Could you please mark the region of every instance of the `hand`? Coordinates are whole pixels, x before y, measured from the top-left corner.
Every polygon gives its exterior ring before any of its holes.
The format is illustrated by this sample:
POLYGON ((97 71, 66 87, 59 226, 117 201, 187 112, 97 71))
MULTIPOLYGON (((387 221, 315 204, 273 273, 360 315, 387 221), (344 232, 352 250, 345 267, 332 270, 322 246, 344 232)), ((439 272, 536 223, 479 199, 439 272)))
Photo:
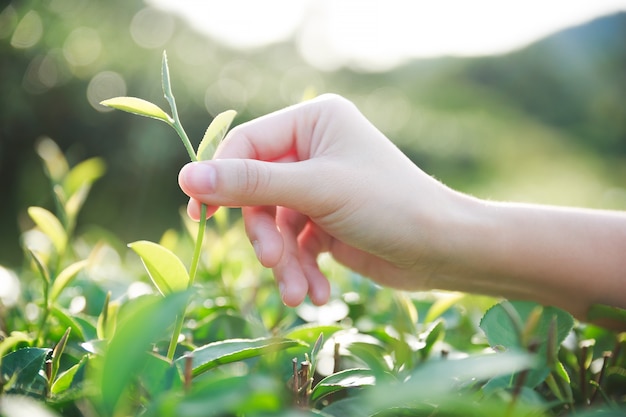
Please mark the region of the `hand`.
POLYGON ((328 301, 330 290, 329 283, 319 270, 317 256, 328 251, 341 263, 383 285, 405 290, 438 289, 462 291, 529 300, 562 307, 583 320, 590 305, 596 302, 626 308, 623 272, 626 268, 626 213, 485 201, 453 191, 424 173, 403 154, 348 101, 336 95, 326 95, 238 126, 229 133, 216 152, 215 160, 186 165, 180 172, 179 183, 191 198, 187 209, 191 217, 198 219, 201 201, 209 206, 209 216, 220 206, 242 207, 246 231, 262 264, 273 269, 285 305, 296 306, 308 295, 316 305, 328 301))
POLYGON ((319 270, 316 256, 327 251, 346 266, 385 285, 405 289, 422 289, 437 260, 433 243, 438 241, 437 227, 453 207, 456 194, 421 171, 360 113, 352 103, 336 95, 327 95, 265 116, 234 128, 219 147, 214 160, 189 164, 180 171, 180 187, 191 197, 187 213, 198 220, 201 201, 209 206, 209 216, 219 206, 242 207, 246 232, 261 263, 272 268, 284 302, 291 307, 300 304, 308 293, 313 303, 322 304, 329 299, 329 283, 319 270))

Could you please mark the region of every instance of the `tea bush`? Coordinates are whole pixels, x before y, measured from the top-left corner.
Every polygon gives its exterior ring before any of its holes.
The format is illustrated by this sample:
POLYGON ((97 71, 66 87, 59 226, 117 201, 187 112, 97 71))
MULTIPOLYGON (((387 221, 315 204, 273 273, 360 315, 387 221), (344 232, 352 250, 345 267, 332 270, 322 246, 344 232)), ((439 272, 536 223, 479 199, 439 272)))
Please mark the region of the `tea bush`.
MULTIPOLYGON (((574 320, 568 312, 530 302, 498 300, 458 293, 403 293, 379 287, 325 258, 320 261, 333 283, 333 301, 319 308, 308 303, 294 309, 283 306, 270 273, 259 265, 247 244, 241 219, 230 218, 228 209, 220 209, 207 224, 191 222, 181 210, 181 228, 164 231, 158 243, 139 241, 127 245, 103 229, 77 227, 80 210, 94 182, 106 174, 104 161, 94 157, 71 167, 52 139, 44 139, 36 146, 51 184, 54 207, 31 207, 28 211, 32 227, 23 233, 21 244, 29 257, 21 269, 0 268, 0 324, 3 334, 0 344, 0 414, 4 416, 221 416, 610 416, 626 414, 626 335, 574 320)), ((192 160, 211 158, 213 143, 224 135, 235 113, 228 112, 214 119, 196 154, 179 122, 164 58, 163 82, 172 117, 153 104, 130 98, 113 99, 109 105, 166 122, 179 133, 192 160)), ((595 305, 592 319, 607 317, 625 322, 623 310, 595 305)))

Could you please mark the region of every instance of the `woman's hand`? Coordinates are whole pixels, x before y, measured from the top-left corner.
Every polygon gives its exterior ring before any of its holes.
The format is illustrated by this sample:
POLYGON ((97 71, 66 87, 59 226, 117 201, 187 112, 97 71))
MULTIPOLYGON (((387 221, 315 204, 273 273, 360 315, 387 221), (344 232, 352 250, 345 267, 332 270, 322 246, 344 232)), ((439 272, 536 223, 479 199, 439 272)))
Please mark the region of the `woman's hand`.
POLYGON ((352 269, 385 285, 406 289, 420 289, 438 260, 434 249, 439 224, 453 207, 456 194, 421 171, 360 113, 352 103, 336 95, 327 95, 265 116, 234 128, 219 147, 214 160, 189 164, 180 171, 180 186, 191 198, 187 209, 191 217, 198 219, 200 202, 207 203, 211 214, 219 206, 242 207, 246 231, 261 263, 274 271, 284 302, 291 306, 299 304, 308 293, 314 303, 323 305, 329 298, 329 284, 317 266, 317 254, 328 251, 339 261, 352 269))
POLYGON ((198 219, 201 202, 209 205, 209 214, 221 206, 242 207, 246 231, 262 264, 273 269, 284 302, 291 307, 300 304, 308 293, 313 303, 322 304, 329 299, 330 285, 318 268, 317 255, 329 251, 337 261, 383 285, 406 290, 446 289, 530 300, 566 309, 584 320, 589 306, 596 302, 626 308, 626 213, 618 212, 487 202, 453 191, 421 171, 360 113, 352 103, 336 95, 326 95, 238 126, 232 130, 218 149, 215 160, 189 164, 181 170, 179 181, 183 191, 191 197, 188 208, 190 216, 198 219))

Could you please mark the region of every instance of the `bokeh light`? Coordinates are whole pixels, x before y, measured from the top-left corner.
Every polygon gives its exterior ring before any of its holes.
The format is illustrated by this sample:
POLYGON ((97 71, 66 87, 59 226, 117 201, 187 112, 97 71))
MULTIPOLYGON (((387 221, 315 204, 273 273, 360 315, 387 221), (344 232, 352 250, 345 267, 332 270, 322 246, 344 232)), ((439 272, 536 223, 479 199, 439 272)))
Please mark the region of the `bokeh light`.
POLYGON ((70 64, 75 67, 88 65, 94 62, 100 54, 102 47, 102 42, 97 31, 91 28, 85 27, 79 27, 71 32, 65 41, 63 48, 63 52, 65 57, 70 64))
POLYGON ((125 96, 127 88, 123 77, 119 73, 111 71, 102 71, 94 76, 90 81, 87 88, 87 98, 90 105, 95 109, 101 112, 106 112, 114 110, 112 109, 101 105, 100 102, 113 97, 121 96, 125 96))
POLYGON ((148 7, 136 13, 132 20, 130 27, 130 32, 134 41, 141 47, 149 49, 160 48, 172 37, 175 28, 175 24, 172 16, 154 8, 148 7))
POLYGON ((10 42, 12 47, 19 49, 25 49, 33 47, 41 38, 43 34, 43 24, 40 16, 34 9, 25 14, 18 24, 14 31, 10 42))

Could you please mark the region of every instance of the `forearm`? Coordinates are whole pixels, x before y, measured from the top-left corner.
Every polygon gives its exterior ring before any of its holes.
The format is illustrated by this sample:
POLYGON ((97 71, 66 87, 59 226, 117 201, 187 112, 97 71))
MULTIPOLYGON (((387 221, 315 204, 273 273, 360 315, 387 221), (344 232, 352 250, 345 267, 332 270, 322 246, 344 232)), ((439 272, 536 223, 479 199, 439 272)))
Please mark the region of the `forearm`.
POLYGON ((606 211, 562 208, 532 205, 495 203, 467 198, 463 203, 471 214, 464 215, 464 220, 452 237, 453 243, 448 247, 457 249, 457 254, 451 254, 449 268, 442 268, 442 274, 437 278, 444 287, 501 296, 513 299, 528 299, 564 308, 580 319, 585 319, 589 306, 596 302, 624 308, 626 304, 626 214, 606 211))

